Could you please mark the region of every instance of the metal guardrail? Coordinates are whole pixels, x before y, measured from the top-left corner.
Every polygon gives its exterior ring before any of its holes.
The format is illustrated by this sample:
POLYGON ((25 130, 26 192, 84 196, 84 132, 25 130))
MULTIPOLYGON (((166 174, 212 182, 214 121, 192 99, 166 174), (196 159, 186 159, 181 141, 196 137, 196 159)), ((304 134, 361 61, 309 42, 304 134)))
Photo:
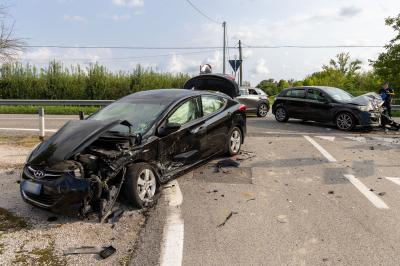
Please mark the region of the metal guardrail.
POLYGON ((400 105, 392 105, 392 109, 395 110, 400 110, 400 105))
POLYGON ((19 100, 9 99, 11 100, 0 99, 0 105, 27 105, 48 106, 104 106, 109 104, 113 102, 113 100, 19 100))

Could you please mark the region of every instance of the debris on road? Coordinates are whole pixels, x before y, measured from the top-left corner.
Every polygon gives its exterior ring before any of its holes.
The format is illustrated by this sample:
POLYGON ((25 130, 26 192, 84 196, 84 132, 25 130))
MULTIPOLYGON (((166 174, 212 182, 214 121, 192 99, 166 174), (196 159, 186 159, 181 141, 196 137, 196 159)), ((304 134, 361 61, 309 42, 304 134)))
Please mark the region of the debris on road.
POLYGON ((215 165, 215 173, 219 173, 221 170, 225 173, 223 169, 221 168, 234 167, 239 167, 240 165, 240 163, 235 161, 231 159, 225 159, 218 161, 215 165))
POLYGON ((280 216, 276 216, 278 217, 276 218, 279 223, 288 223, 288 219, 286 215, 278 215, 280 216))
POLYGON ((98 254, 102 259, 106 259, 107 258, 116 252, 116 249, 112 246, 105 247, 85 246, 81 246, 83 247, 73 248, 69 248, 65 251, 63 253, 65 256, 68 255, 91 254, 98 254))
POLYGON ((124 212, 124 210, 120 209, 115 210, 113 213, 111 213, 108 219, 108 223, 111 224, 113 224, 119 221, 119 220, 122 216, 124 212))
POLYGON ((249 160, 257 156, 252 152, 242 150, 239 154, 234 157, 235 160, 240 161, 249 160))
POLYGON ((379 196, 383 196, 387 193, 385 192, 382 192, 378 193, 379 196))
POLYGON ((372 146, 371 145, 370 150, 374 150, 376 149, 372 146))
POLYGON ((217 227, 221 227, 225 225, 228 220, 235 214, 238 214, 238 212, 231 211, 229 215, 225 218, 225 221, 217 226, 217 227))
POLYGON ((252 198, 250 199, 249 199, 245 202, 254 201, 256 200, 256 198, 252 198))
POLYGON ((328 194, 334 194, 334 191, 330 190, 332 191, 328 191, 328 194))

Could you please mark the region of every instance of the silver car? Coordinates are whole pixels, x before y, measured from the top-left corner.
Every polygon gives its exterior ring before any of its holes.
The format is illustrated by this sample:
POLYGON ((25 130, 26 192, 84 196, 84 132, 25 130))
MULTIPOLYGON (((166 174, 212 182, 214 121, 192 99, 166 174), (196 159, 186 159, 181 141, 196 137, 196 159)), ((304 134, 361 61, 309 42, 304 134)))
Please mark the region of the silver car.
POLYGON ((237 100, 241 103, 247 106, 247 113, 255 114, 259 117, 265 117, 267 114, 270 108, 269 100, 268 99, 268 95, 262 90, 258 88, 246 87, 240 87, 240 96, 236 97, 237 100))

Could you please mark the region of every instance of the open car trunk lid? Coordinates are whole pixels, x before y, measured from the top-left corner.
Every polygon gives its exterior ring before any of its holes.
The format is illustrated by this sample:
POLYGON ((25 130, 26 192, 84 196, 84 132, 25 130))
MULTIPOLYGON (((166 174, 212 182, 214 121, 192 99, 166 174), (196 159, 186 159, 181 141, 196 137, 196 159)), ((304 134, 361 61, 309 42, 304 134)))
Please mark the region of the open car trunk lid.
POLYGON ((233 98, 238 97, 239 95, 239 88, 233 77, 229 75, 217 74, 203 74, 194 77, 190 79, 184 84, 183 88, 185 89, 202 90, 217 91, 225 94, 233 98))
POLYGON ((47 140, 42 143, 33 151, 28 159, 28 163, 34 165, 47 165, 49 166, 62 161, 67 160, 73 155, 83 150, 111 128, 122 122, 121 120, 107 120, 103 121, 95 120, 78 120, 76 121, 69 121, 53 135, 47 140))

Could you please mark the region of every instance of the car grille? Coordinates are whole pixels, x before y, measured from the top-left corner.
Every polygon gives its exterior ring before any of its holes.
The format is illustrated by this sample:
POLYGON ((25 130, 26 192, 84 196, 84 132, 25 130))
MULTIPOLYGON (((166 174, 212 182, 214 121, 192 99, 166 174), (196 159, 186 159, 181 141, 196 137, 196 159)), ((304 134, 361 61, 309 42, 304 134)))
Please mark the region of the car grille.
POLYGON ((24 194, 27 199, 33 201, 42 205, 50 206, 55 204, 61 197, 61 195, 47 195, 45 194, 37 195, 24 191, 24 194))
POLYGON ((27 167, 26 165, 26 170, 25 172, 28 177, 32 179, 55 179, 62 176, 61 175, 61 174, 57 172, 44 170, 34 167, 28 165, 27 167))

